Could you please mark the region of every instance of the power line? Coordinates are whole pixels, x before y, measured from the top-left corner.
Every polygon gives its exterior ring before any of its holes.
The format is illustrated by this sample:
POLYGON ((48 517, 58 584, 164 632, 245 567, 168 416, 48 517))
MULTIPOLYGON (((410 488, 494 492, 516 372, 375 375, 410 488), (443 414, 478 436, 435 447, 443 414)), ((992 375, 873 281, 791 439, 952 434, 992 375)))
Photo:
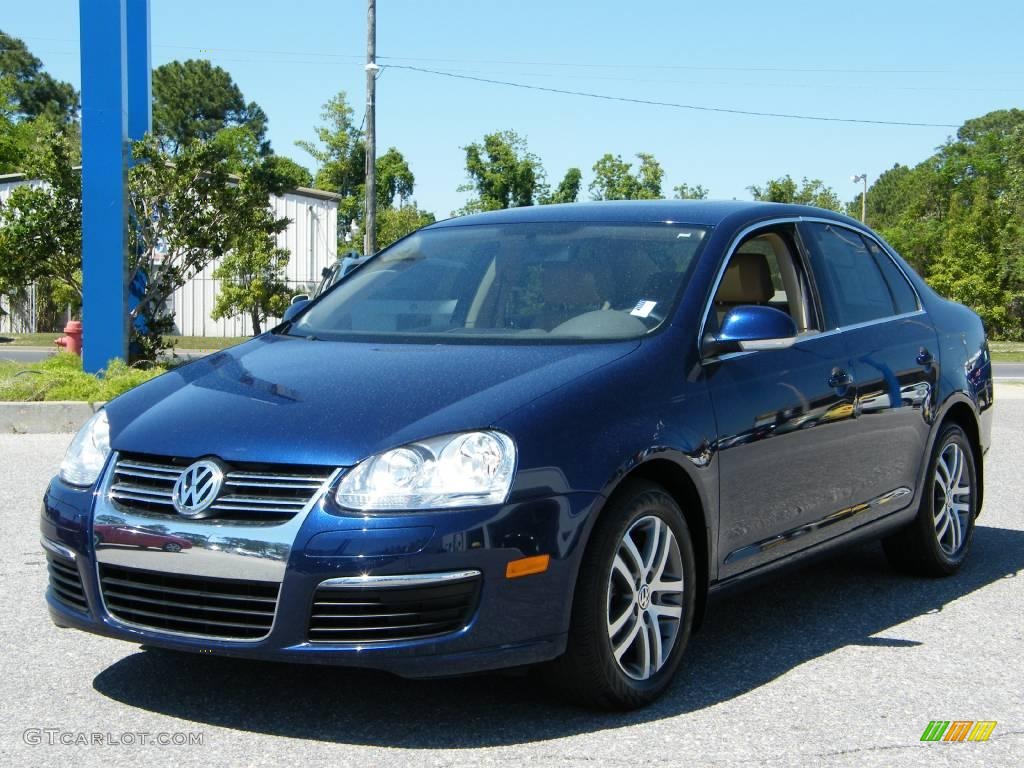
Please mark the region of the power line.
POLYGON ((620 102, 698 111, 740 115, 831 122, 895 126, 941 128, 958 128, 958 125, 936 123, 848 118, 744 110, 669 102, 562 89, 514 82, 424 68, 410 65, 388 64, 386 68, 399 69, 451 78, 537 91, 620 102))

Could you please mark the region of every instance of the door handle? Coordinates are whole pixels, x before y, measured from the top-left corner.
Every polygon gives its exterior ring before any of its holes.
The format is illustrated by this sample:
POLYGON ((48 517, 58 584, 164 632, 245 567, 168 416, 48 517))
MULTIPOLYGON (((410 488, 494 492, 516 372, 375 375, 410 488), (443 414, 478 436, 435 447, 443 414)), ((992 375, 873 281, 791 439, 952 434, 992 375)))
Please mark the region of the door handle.
POLYGON ((851 385, 853 381, 852 378, 848 372, 842 369, 834 368, 828 380, 828 385, 834 389, 839 389, 847 387, 851 385))
POLYGON ((926 366, 931 364, 934 360, 933 356, 927 348, 921 347, 915 361, 920 365, 926 366))

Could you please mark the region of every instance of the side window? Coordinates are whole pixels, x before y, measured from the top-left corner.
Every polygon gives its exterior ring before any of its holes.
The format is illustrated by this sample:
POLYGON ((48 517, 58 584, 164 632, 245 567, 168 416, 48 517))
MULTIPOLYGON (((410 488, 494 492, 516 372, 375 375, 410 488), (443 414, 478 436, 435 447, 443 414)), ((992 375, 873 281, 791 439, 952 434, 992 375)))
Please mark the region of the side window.
POLYGON ((744 305, 770 306, 788 314, 792 317, 800 333, 817 329, 816 317, 812 307, 802 264, 794 255, 792 229, 785 227, 777 227, 750 235, 734 249, 713 301, 714 316, 720 324, 730 309, 744 305))
POLYGON ((917 295, 905 276, 892 259, 875 242, 865 238, 868 248, 881 271, 889 289, 898 314, 913 312, 919 309, 917 295))
POLYGON ((855 232, 844 227, 821 223, 811 222, 803 225, 813 253, 819 280, 827 285, 832 305, 832 326, 846 326, 896 315, 896 308, 891 291, 875 259, 869 251, 865 240, 855 232))

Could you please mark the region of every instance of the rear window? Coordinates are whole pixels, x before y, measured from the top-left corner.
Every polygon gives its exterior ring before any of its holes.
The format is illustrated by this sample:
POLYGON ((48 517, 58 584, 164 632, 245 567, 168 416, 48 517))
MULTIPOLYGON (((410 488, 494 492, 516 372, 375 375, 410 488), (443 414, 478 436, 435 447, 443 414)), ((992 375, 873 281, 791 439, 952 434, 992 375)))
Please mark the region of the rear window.
POLYGON ((883 275, 898 314, 913 312, 920 309, 916 293, 905 276, 889 255, 884 252, 879 246, 869 239, 865 239, 869 250, 883 275))
POLYGON ((878 262, 869 250, 866 242, 858 233, 844 227, 812 222, 804 225, 815 260, 819 281, 826 284, 831 299, 830 316, 832 326, 847 326, 884 318, 897 314, 893 293, 883 275, 878 262))

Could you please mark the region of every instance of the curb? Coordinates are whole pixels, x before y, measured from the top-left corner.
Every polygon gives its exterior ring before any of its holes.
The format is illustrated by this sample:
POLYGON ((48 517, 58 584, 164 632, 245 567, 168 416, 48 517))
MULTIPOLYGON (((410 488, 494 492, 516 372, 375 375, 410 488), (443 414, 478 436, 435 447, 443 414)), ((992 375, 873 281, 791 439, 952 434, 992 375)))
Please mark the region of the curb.
POLYGON ((75 433, 93 414, 103 406, 103 402, 96 403, 65 401, 54 401, 50 402, 0 402, 0 434, 48 434, 75 433))

